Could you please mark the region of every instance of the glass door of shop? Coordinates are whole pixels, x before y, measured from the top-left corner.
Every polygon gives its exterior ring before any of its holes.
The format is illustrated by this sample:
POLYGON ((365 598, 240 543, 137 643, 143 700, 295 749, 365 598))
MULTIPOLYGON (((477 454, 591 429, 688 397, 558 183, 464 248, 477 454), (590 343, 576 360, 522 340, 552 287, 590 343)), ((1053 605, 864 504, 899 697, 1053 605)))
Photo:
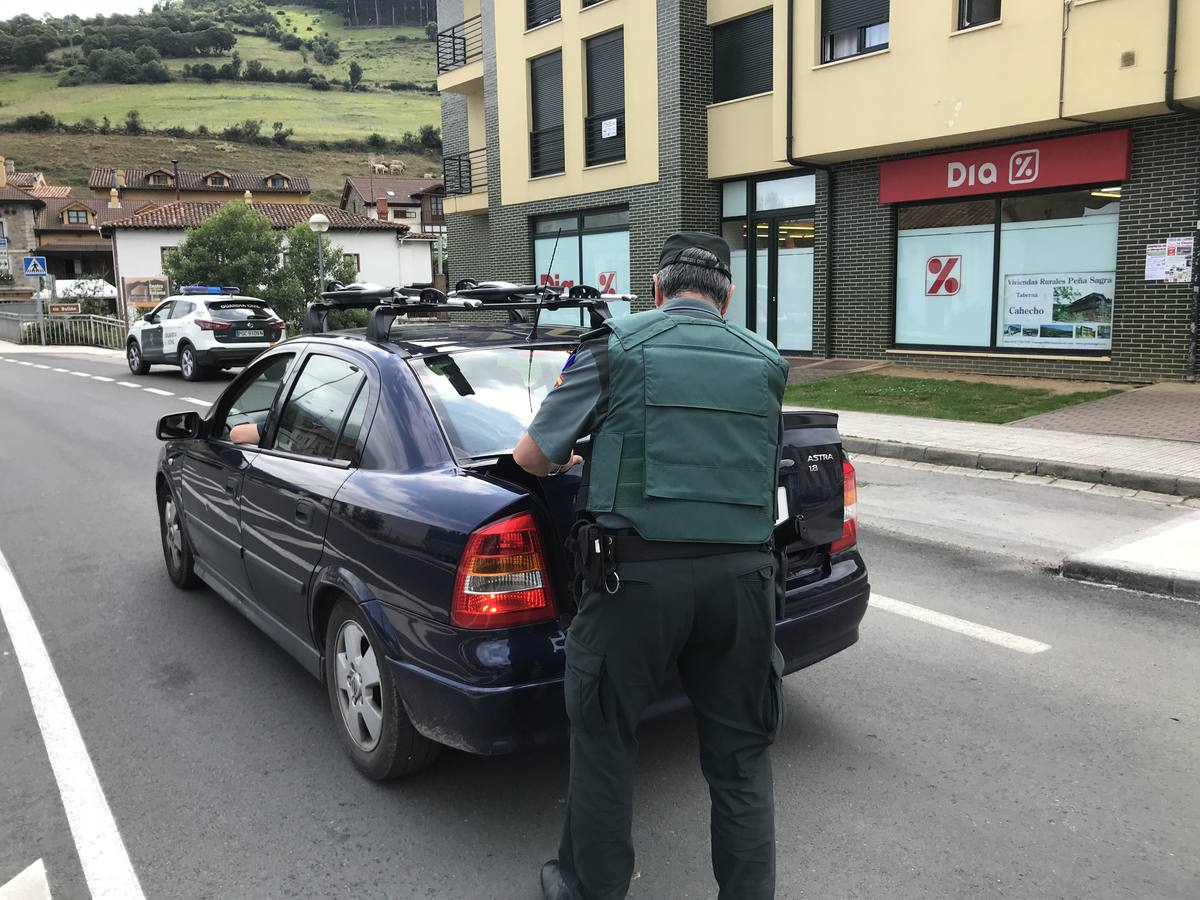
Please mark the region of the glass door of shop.
POLYGON ((757 219, 754 224, 755 264, 755 289, 753 299, 752 329, 767 338, 782 351, 811 352, 813 347, 814 222, 811 216, 793 216, 785 215, 757 219))

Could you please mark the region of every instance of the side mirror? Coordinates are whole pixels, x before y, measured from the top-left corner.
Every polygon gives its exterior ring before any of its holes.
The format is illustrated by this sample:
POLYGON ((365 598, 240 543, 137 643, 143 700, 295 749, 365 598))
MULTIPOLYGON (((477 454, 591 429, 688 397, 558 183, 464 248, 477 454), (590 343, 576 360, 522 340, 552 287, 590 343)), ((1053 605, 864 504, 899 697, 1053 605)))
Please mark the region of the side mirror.
POLYGON ((158 322, 158 318, 157 314, 153 313, 148 313, 143 317, 143 321, 149 324, 155 324, 158 322))
POLYGON ((201 419, 199 413, 192 411, 163 416, 159 421, 157 429, 157 436, 160 441, 167 441, 179 439, 193 439, 200 436, 201 428, 201 419))

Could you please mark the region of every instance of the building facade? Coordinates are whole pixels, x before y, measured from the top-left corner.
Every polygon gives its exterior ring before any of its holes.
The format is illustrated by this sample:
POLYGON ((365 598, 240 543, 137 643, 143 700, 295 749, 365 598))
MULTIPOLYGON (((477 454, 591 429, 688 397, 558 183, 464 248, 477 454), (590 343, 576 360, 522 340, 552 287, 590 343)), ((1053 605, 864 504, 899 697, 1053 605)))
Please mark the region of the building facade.
MULTIPOLYGON (((36 247, 35 226, 37 216, 46 203, 25 189, 9 183, 9 176, 25 174, 16 172, 11 160, 0 157, 0 300, 27 300, 41 287, 41 279, 25 277, 22 261, 25 256, 33 255, 36 247)), ((32 190, 33 182, 23 178, 16 178, 18 182, 25 183, 32 190)))
POLYGON ((1200 6, 1176 0, 1073 0, 1067 4, 992 0, 656 0, 441 0, 439 45, 451 279, 479 277, 588 283, 645 298, 662 239, 678 227, 721 232, 733 245, 737 293, 730 315, 793 354, 881 359, 958 371, 1134 381, 1184 378, 1195 370, 1188 342, 1197 315, 1193 257, 1200 202, 1200 6))
POLYGON ((307 177, 280 172, 254 173, 233 172, 219 169, 204 171, 181 170, 173 163, 156 169, 111 165, 94 166, 89 174, 88 185, 96 202, 107 203, 111 190, 116 189, 123 203, 215 202, 240 200, 248 191, 255 196, 269 197, 271 203, 286 204, 292 203, 307 204, 310 200, 310 186, 307 177))

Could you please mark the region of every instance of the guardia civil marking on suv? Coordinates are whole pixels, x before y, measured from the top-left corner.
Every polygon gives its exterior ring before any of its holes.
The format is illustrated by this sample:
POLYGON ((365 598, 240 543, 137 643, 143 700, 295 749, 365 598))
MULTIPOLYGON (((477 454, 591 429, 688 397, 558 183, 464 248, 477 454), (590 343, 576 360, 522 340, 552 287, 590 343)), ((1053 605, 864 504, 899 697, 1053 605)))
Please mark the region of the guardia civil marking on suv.
POLYGON ((127 360, 131 372, 136 375, 146 375, 154 363, 178 366, 187 381, 200 380, 218 370, 244 365, 284 338, 284 322, 262 299, 239 295, 237 287, 200 286, 185 286, 179 295, 169 297, 131 326, 126 342, 127 360))

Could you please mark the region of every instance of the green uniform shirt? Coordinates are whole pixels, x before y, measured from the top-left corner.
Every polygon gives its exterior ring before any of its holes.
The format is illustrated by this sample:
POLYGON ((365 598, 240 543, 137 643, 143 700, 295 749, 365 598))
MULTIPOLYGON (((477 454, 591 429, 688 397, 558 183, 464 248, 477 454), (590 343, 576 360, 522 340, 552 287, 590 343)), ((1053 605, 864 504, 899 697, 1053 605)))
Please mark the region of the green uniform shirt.
MULTIPOLYGON (((554 463, 563 463, 569 460, 576 444, 581 438, 594 432, 599 423, 599 415, 607 406, 607 384, 601 379, 601 367, 594 355, 594 351, 607 352, 606 340, 583 343, 569 360, 560 377, 560 383, 548 394, 528 430, 530 437, 546 457, 554 463)), ((667 300, 660 309, 665 313, 679 312, 721 318, 713 304, 703 300, 681 297, 667 300)), ((629 528, 629 522, 622 516, 603 512, 596 517, 598 524, 610 528, 629 528)))

